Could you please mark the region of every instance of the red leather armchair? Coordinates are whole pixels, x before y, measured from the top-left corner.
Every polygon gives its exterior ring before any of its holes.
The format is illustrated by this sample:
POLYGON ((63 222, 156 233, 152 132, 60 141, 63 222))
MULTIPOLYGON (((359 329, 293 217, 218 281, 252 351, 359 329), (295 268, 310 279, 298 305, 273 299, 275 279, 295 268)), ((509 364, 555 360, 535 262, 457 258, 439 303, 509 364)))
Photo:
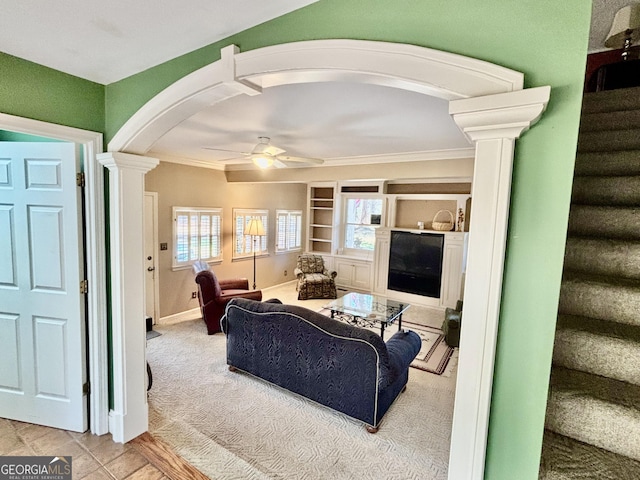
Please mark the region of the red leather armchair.
POLYGON ((249 283, 247 279, 238 278, 218 281, 213 271, 207 268, 198 271, 198 267, 194 265, 194 270, 196 270, 196 283, 198 283, 199 289, 198 296, 200 303, 202 315, 207 327, 207 331, 209 335, 214 334, 221 331, 220 320, 224 313, 227 303, 233 298, 239 297, 254 300, 261 301, 262 297, 262 290, 249 290, 249 283))

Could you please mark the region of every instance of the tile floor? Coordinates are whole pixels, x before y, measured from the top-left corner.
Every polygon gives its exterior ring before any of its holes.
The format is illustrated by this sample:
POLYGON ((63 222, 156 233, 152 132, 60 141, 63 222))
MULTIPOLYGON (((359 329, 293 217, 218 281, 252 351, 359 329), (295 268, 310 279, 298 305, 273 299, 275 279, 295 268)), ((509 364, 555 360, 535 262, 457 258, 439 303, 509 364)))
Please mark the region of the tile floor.
POLYGON ((22 456, 41 455, 72 456, 72 479, 99 480, 169 480, 165 475, 151 464, 131 445, 114 443, 110 434, 99 436, 88 433, 83 434, 4 419, 0 419, 0 456, 22 456))

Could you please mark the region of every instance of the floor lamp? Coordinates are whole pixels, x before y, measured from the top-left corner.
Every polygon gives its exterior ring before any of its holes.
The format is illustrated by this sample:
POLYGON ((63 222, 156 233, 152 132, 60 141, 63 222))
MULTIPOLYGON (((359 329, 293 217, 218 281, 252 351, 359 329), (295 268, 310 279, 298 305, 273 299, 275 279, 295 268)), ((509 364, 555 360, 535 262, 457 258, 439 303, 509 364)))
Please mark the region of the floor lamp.
POLYGON ((256 236, 260 236, 265 235, 264 226, 260 218, 253 217, 249 222, 245 234, 252 236, 253 240, 253 290, 257 289, 256 288, 256 236))

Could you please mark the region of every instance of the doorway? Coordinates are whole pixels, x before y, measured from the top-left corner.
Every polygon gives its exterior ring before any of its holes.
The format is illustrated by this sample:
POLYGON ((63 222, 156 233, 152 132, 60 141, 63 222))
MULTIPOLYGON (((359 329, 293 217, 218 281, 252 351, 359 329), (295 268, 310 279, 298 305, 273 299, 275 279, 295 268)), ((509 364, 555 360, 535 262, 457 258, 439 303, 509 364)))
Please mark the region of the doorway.
POLYGON ((158 324, 159 314, 159 282, 157 266, 158 256, 158 196, 157 192, 145 192, 144 197, 144 238, 145 244, 144 248, 145 266, 145 314, 147 318, 151 318, 152 325, 158 324))
POLYGON ((145 155, 165 132, 196 113, 205 105, 210 106, 239 94, 258 95, 266 88, 304 82, 323 82, 340 81, 391 86, 449 100, 449 113, 462 131, 476 145, 472 195, 474 199, 474 224, 483 227, 470 229, 469 258, 465 287, 465 327, 462 331, 460 358, 451 447, 449 479, 483 478, 498 324, 502 292, 502 282, 515 141, 541 117, 549 100, 550 87, 524 89, 524 77, 521 73, 479 60, 411 45, 339 39, 310 41, 271 46, 242 53, 233 45, 222 48, 220 61, 212 63, 174 83, 144 105, 116 134, 108 146, 111 151, 124 151, 145 155))
POLYGON ((86 319, 88 379, 91 383, 91 393, 88 398, 90 415, 88 423, 89 430, 96 435, 108 433, 108 417, 109 413, 108 392, 106 285, 105 238, 104 223, 104 179, 102 167, 97 163, 96 154, 102 150, 102 134, 83 130, 0 113, 0 130, 54 139, 60 141, 74 143, 82 159, 84 172, 85 230, 85 252, 86 256, 85 277, 89 286, 86 294, 87 314, 86 319))

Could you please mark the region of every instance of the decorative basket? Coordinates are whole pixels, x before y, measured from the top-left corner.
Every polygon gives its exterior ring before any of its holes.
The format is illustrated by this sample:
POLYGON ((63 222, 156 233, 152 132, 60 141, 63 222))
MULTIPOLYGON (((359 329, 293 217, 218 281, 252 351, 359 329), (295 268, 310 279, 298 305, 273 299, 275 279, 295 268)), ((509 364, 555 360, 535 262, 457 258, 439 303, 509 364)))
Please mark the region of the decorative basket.
POLYGON ((435 215, 432 222, 432 229, 438 231, 451 231, 454 226, 454 216, 450 211, 446 210, 439 210, 435 215), (450 216, 450 220, 446 222, 436 220, 441 213, 446 213, 450 216))

